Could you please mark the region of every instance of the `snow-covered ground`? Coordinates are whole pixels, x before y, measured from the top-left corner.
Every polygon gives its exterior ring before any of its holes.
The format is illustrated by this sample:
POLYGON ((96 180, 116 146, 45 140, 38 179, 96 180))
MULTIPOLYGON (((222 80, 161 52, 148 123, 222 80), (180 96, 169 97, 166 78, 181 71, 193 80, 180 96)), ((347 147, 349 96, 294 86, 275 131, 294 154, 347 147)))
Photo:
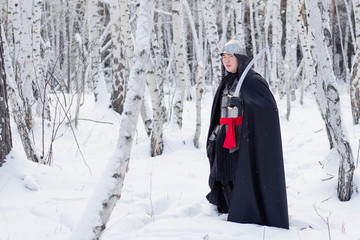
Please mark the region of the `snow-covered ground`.
MULTIPOLYGON (((330 151, 325 129, 314 99, 308 94, 302 106, 298 100, 293 102, 290 120, 286 121, 286 100, 278 100, 281 123, 289 210, 290 230, 286 230, 250 224, 239 224, 226 221, 227 214, 218 214, 215 208, 206 201, 205 196, 209 190, 207 183, 209 168, 205 153, 205 137, 208 125, 212 97, 209 93, 204 96, 203 107, 203 126, 200 149, 193 148, 192 139, 195 128, 195 102, 186 102, 185 106, 183 130, 179 130, 171 124, 166 125, 164 133, 165 143, 165 150, 162 156, 150 158, 149 140, 146 136, 143 125, 139 120, 136 142, 133 147, 129 171, 126 176, 121 198, 114 210, 106 230, 103 235, 104 240, 134 239, 149 240, 229 240, 234 239, 311 240, 334 239, 355 240, 360 239, 360 198, 356 188, 360 185, 360 171, 356 169, 354 177, 355 190, 350 202, 339 202, 336 192, 338 160, 335 153, 330 151)), ((12 121, 13 141, 13 151, 8 155, 7 162, 0 169, 0 240, 63 240, 68 238, 79 220, 104 168, 114 152, 119 130, 120 117, 102 105, 94 105, 92 96, 87 96, 84 105, 80 111, 81 118, 78 129, 73 134, 69 126, 61 126, 54 144, 53 166, 43 166, 26 160, 16 128, 12 121), (97 120, 102 122, 89 121, 85 119, 97 120)), ((343 89, 341 98, 344 123, 351 141, 355 163, 358 152, 359 126, 352 126, 350 103, 347 91, 343 89)), ((41 123, 37 118, 35 133, 38 149, 42 149, 40 137, 41 123)), ((51 134, 52 126, 46 126, 45 133, 48 138, 51 134)))

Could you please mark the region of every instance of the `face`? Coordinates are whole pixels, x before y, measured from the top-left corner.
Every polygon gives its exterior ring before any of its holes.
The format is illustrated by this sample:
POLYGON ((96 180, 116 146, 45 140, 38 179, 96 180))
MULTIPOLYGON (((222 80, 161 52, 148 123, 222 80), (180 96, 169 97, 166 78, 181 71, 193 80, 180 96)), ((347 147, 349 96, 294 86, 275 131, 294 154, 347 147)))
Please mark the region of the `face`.
POLYGON ((222 57, 222 61, 225 67, 225 68, 228 72, 235 73, 237 72, 238 64, 236 56, 225 53, 223 53, 222 57))

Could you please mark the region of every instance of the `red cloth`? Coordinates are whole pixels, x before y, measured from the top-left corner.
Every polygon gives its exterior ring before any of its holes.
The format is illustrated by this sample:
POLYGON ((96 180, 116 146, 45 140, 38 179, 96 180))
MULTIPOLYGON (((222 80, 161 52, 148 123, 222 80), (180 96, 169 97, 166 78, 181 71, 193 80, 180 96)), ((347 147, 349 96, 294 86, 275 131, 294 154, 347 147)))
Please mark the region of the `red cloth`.
POLYGON ((220 124, 223 125, 228 125, 228 127, 224 143, 223 147, 225 148, 232 149, 237 146, 236 145, 235 126, 236 125, 242 125, 242 121, 243 117, 241 116, 234 118, 221 118, 220 120, 220 124))

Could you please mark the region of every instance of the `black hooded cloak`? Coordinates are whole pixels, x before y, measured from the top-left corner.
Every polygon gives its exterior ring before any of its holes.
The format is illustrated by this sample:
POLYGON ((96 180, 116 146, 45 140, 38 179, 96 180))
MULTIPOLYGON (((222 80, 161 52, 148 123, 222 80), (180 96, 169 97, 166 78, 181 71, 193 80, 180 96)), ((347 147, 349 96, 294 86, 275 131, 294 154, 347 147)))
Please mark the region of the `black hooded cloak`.
MULTIPOLYGON (((210 203, 217 205, 218 209, 225 209, 224 212, 228 212, 228 220, 241 223, 252 223, 289 229, 287 201, 281 137, 279 119, 277 106, 274 98, 265 80, 257 73, 250 69, 247 75, 240 90, 243 101, 243 119, 240 143, 240 149, 235 152, 237 159, 232 193, 231 206, 227 206, 220 180, 215 178, 211 173, 208 181, 211 190, 207 197, 210 203)), ((221 93, 224 87, 221 83, 215 95, 212 108, 208 138, 209 138, 216 125, 219 125, 221 93)), ((211 154, 214 148, 209 145, 209 141, 207 141, 207 149, 211 169, 213 166, 214 160, 211 154)), ((216 142, 215 145, 223 144, 223 142, 216 142)))

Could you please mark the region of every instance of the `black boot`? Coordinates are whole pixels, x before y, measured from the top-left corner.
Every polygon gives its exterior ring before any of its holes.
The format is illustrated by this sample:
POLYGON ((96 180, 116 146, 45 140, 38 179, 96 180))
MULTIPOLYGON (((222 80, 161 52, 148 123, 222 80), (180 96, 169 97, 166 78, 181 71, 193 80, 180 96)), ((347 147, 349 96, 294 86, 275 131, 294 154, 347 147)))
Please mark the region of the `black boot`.
POLYGON ((231 181, 221 181, 221 182, 223 193, 229 210, 231 208, 231 204, 233 188, 233 182, 231 181))

